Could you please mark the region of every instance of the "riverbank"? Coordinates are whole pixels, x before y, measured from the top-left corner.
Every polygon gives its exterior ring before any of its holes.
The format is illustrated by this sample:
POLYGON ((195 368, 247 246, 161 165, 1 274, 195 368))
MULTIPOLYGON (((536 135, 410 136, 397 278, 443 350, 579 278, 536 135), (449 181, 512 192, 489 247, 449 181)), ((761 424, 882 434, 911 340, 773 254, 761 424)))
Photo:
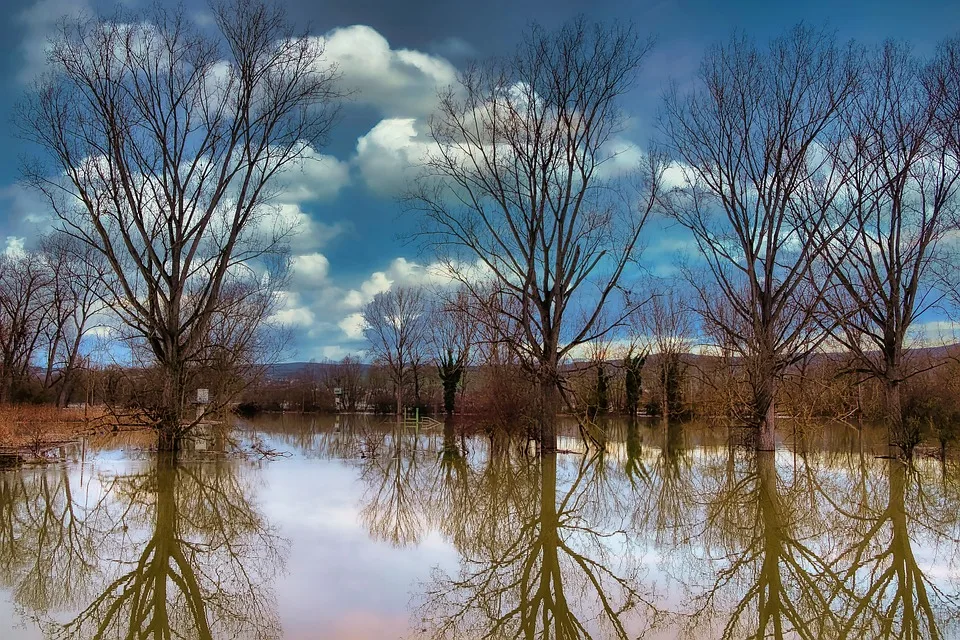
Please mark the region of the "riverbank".
POLYGON ((102 428, 106 419, 106 412, 101 408, 91 408, 79 407, 59 408, 42 405, 11 405, 0 405, 0 459, 39 459, 45 457, 46 453, 53 449, 77 442, 80 437, 90 434, 102 428))

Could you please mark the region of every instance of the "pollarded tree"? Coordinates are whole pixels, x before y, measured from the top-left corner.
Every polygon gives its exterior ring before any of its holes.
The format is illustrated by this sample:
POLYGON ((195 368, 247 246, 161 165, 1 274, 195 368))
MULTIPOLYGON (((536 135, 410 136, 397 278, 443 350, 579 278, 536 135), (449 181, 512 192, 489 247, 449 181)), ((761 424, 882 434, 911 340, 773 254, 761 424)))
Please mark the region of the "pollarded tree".
POLYGON ((463 289, 459 289, 454 294, 440 299, 434 304, 429 316, 429 347, 437 367, 439 377, 443 386, 444 406, 446 412, 449 416, 454 412, 457 392, 462 383, 466 368, 470 360, 471 350, 478 338, 477 331, 477 322, 469 308, 470 302, 469 294, 463 289))
POLYGON ((451 273, 466 285, 477 305, 486 303, 488 286, 477 287, 478 262, 503 295, 498 297, 497 314, 512 313, 501 325, 519 329, 519 339, 512 333, 501 336, 536 379, 540 388, 540 444, 545 452, 556 448, 556 414, 560 400, 560 362, 576 347, 604 335, 623 318, 611 309, 621 296, 630 308, 635 302, 621 287, 622 276, 635 256, 640 232, 656 200, 653 195, 660 183, 663 165, 653 157, 630 186, 639 188, 639 207, 608 163, 616 154, 613 138, 624 124, 618 104, 632 84, 651 46, 629 26, 589 25, 581 18, 552 33, 533 26, 513 56, 469 68, 460 76, 458 85, 443 94, 429 130, 433 143, 423 174, 407 203, 423 215, 423 240, 437 250, 451 273))
POLYGON ((171 12, 158 5, 148 16, 119 13, 111 19, 85 18, 64 23, 49 45, 50 71, 18 112, 21 132, 46 152, 46 160, 25 166, 28 181, 47 196, 64 232, 101 252, 110 267, 106 283, 111 310, 147 346, 160 374, 160 402, 142 417, 159 432, 159 448, 175 450, 183 433, 189 371, 210 334, 210 324, 231 278, 265 256, 281 251, 287 228, 269 205, 275 176, 302 159, 325 138, 334 121, 338 97, 336 69, 324 63, 321 41, 293 33, 281 10, 253 0, 231 0, 213 5, 214 27, 202 28, 192 23, 184 7, 171 12))
POLYGON ((743 36, 710 50, 702 63, 698 87, 687 95, 674 88, 666 97, 661 126, 684 179, 666 203, 673 218, 691 230, 706 263, 708 277, 690 279, 699 295, 706 331, 720 334, 720 344, 733 346, 751 392, 749 419, 757 428, 759 449, 774 449, 777 381, 792 361, 818 344, 822 337, 811 331, 822 295, 823 282, 810 277, 812 267, 833 237, 814 239, 814 231, 828 229, 836 233, 844 221, 835 219, 833 203, 843 183, 843 175, 830 160, 830 153, 844 138, 841 114, 856 89, 855 54, 838 47, 832 37, 800 26, 761 49, 743 36), (728 307, 733 316, 725 317, 716 310, 728 307), (711 299, 716 293, 726 304, 718 305, 711 299))

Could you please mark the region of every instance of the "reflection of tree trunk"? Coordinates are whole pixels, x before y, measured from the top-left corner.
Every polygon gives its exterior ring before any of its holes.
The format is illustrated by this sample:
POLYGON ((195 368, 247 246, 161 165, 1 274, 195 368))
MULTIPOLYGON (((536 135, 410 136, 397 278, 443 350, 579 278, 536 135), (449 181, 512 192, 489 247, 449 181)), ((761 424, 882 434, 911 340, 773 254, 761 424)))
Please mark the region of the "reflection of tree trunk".
MULTIPOLYGON (((569 613, 563 590, 563 584, 559 559, 559 520, 557 511, 556 476, 556 454, 546 454, 541 460, 539 520, 539 546, 542 553, 539 583, 531 601, 521 614, 521 627, 525 632, 526 637, 534 637, 541 613, 545 624, 543 630, 544 637, 550 637, 550 630, 546 623, 552 619, 557 626, 555 637, 566 637, 563 633, 569 613)), ((531 554, 527 562, 537 562, 536 554, 531 554)))
POLYGON ((777 475, 775 454, 770 451, 761 451, 757 454, 760 522, 763 529, 763 561, 759 589, 758 625, 757 637, 767 637, 767 631, 770 626, 773 637, 784 638, 783 622, 781 613, 782 605, 781 600, 784 588, 781 572, 782 547, 783 539, 779 496, 777 488, 777 475))
POLYGON ((668 421, 665 426, 665 433, 666 437, 665 446, 669 459, 673 461, 683 454, 685 449, 684 436, 684 429, 682 424, 668 421))
POLYGON ((891 567, 889 571, 894 572, 896 576, 897 595, 902 600, 903 616, 901 631, 901 637, 919 637, 940 638, 940 634, 927 591, 927 581, 914 555, 909 531, 905 496, 906 486, 907 465, 900 460, 890 459, 888 465, 890 492, 888 512, 891 522, 892 533, 890 546, 891 558, 891 567))
POLYGON ((167 592, 171 582, 176 584, 187 604, 198 639, 208 639, 212 637, 206 611, 206 604, 192 562, 185 556, 180 535, 180 515, 177 503, 177 483, 178 469, 174 458, 162 456, 157 459, 156 484, 156 500, 154 532, 141 557, 141 564, 148 566, 147 575, 141 577, 141 587, 152 594, 152 605, 139 598, 133 603, 131 631, 135 629, 144 630, 152 624, 158 624, 161 629, 171 629, 168 608, 171 600, 167 592), (146 563, 152 552, 152 559, 146 563))
MULTIPOLYGON (((849 639, 865 637, 878 638, 942 638, 941 633, 928 592, 929 579, 922 571, 913 552, 906 495, 911 467, 901 460, 889 459, 887 465, 889 492, 886 507, 869 522, 869 528, 852 549, 853 557, 845 576, 846 582, 855 584, 857 575, 871 576, 865 590, 851 593, 852 601, 839 637, 849 639)), ((924 506, 911 504, 909 513, 913 514, 924 506)))
POLYGON ((627 426, 626 439, 626 459, 624 468, 626 473, 632 482, 643 477, 644 473, 642 458, 642 441, 640 435, 638 426, 635 418, 631 418, 627 426))
POLYGON ((401 380, 395 383, 395 394, 396 410, 396 414, 398 421, 402 418, 403 413, 402 392, 402 377, 401 380))
POLYGON ((461 455, 455 432, 455 423, 452 416, 448 416, 444 421, 443 438, 443 446, 441 454, 441 463, 450 463, 458 461, 461 455))

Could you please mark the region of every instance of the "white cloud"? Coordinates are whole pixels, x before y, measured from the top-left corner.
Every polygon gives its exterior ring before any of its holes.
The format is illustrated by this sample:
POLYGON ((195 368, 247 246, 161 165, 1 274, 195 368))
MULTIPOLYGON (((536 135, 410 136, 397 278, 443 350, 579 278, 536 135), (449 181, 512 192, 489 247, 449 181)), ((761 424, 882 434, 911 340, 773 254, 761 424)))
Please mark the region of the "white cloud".
POLYGON ((326 285, 330 267, 329 260, 322 254, 318 252, 294 256, 292 260, 292 284, 299 290, 316 289, 326 285))
POLYGON ((399 256, 392 261, 387 269, 383 271, 376 271, 357 288, 347 292, 343 300, 344 307, 352 309, 358 309, 372 300, 377 294, 390 290, 394 284, 409 286, 432 284, 437 282, 438 276, 423 266, 399 256))
POLYGON ((337 345, 329 345, 320 348, 320 353, 323 358, 334 361, 340 360, 349 355, 356 355, 361 351, 356 349, 350 349, 337 345))
POLYGON ((309 147, 304 153, 300 161, 285 170, 277 179, 275 186, 277 193, 276 201, 285 204, 300 204, 313 201, 327 201, 335 199, 341 189, 350 183, 350 170, 349 163, 340 161, 335 157, 323 154, 309 147))
POLYGON ((386 39, 373 28, 362 24, 332 30, 324 38, 325 60, 336 64, 342 76, 341 83, 346 90, 354 91, 353 100, 359 103, 373 106, 388 116, 417 116, 429 114, 436 104, 438 90, 454 83, 456 76, 456 68, 442 57, 407 49, 392 49, 386 39))
POLYGON ((419 135, 416 118, 393 118, 383 120, 367 133, 358 139, 354 161, 358 168, 368 188, 379 195, 388 197, 401 194, 415 175, 415 168, 421 164, 431 147, 430 143, 419 135))
MULTIPOLYGON (((321 249, 334 239, 346 231, 352 226, 349 222, 341 221, 330 223, 315 220, 298 205, 292 204, 280 204, 276 206, 275 216, 268 216, 264 218, 262 224, 268 226, 276 225, 279 229, 292 230, 292 234, 289 239, 290 247, 295 254, 304 254, 321 249)), ((269 232, 268 228, 263 232, 269 232)))
POLYGON ((21 257, 25 255, 25 240, 23 237, 11 236, 7 236, 5 244, 4 255, 11 257, 21 257))
POLYGON ((39 0, 18 14, 16 20, 22 27, 22 38, 20 46, 23 58, 18 74, 18 79, 23 83, 31 82, 46 69, 49 39, 55 32, 58 22, 65 17, 75 17, 90 11, 90 6, 87 0, 39 0))
POLYGON ((314 324, 315 320, 315 316, 312 310, 306 306, 302 304, 299 293, 292 291, 285 291, 279 293, 281 300, 280 309, 266 320, 267 322, 303 328, 307 328, 314 324))
POLYGON ((356 312, 347 316, 340 321, 338 325, 348 339, 353 340, 361 340, 364 336, 364 331, 366 325, 361 312, 356 312))

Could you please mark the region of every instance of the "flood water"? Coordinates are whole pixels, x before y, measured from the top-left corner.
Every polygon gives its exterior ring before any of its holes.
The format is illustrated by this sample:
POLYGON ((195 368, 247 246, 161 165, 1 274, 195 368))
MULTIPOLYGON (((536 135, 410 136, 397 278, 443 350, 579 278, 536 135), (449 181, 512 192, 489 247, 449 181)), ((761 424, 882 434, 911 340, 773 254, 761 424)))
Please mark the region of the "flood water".
POLYGON ((910 465, 887 457, 883 433, 835 425, 790 438, 777 453, 758 454, 736 444, 737 435, 719 428, 610 421, 605 449, 588 451, 569 433, 556 456, 537 458, 513 443, 483 436, 467 437, 441 426, 417 432, 359 417, 317 418, 287 415, 261 418, 238 429, 244 448, 272 448, 286 456, 222 455, 223 438, 207 438, 175 462, 138 449, 136 442, 112 440, 91 444, 67 462, 0 472, 0 638, 545 638, 953 638, 960 637, 960 462, 921 456, 910 465))

